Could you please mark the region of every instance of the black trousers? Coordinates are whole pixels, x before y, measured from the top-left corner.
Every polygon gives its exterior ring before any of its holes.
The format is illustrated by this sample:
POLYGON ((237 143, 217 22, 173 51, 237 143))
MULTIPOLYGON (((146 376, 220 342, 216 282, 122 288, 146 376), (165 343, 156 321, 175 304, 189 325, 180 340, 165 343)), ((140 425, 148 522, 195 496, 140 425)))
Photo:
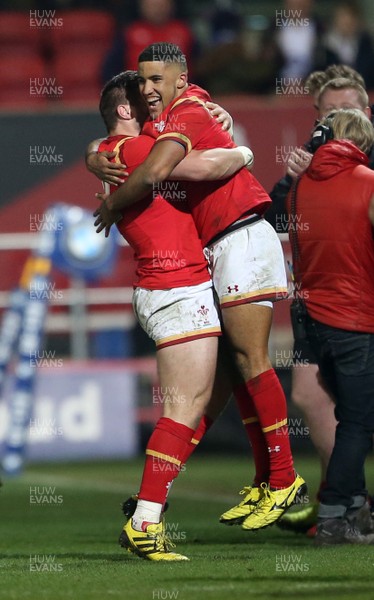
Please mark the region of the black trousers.
POLYGON ((334 395, 336 402, 335 415, 338 422, 334 447, 327 470, 327 485, 320 494, 321 504, 338 505, 348 507, 352 505, 354 496, 367 494, 364 471, 365 460, 373 445, 374 417, 374 334, 348 331, 328 326, 308 316, 306 325, 308 338, 316 355, 322 379, 334 395))

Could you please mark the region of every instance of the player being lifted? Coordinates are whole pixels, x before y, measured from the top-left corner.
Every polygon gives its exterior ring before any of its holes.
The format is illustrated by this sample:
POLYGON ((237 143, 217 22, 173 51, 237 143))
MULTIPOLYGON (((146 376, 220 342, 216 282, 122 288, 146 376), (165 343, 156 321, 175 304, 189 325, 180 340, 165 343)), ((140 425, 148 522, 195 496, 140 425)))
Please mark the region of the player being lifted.
MULTIPOLYGON (((272 318, 272 302, 287 296, 287 289, 282 250, 273 228, 261 217, 271 201, 265 191, 250 173, 243 170, 222 182, 204 182, 188 184, 187 202, 210 264, 214 286, 219 298, 225 331, 237 366, 245 382, 237 386, 234 391, 241 415, 253 449, 256 470, 253 485, 244 489, 245 495, 241 502, 221 516, 221 521, 228 524, 241 523, 243 529, 255 530, 274 523, 294 501, 297 493, 305 490, 305 482, 294 470, 287 429, 287 410, 285 396, 268 356, 268 341, 272 318)), ((141 200, 157 185, 167 179, 174 168, 192 148, 198 150, 219 147, 233 147, 231 139, 213 120, 199 98, 198 88, 187 83, 187 65, 179 48, 172 44, 160 43, 146 48, 139 57, 139 82, 141 92, 148 105, 150 116, 143 129, 144 133, 154 138, 156 142, 147 159, 130 175, 125 185, 109 197, 104 196, 97 221, 98 231, 108 230, 114 221, 116 212, 141 200)), ((151 493, 147 500, 152 503, 151 493)))

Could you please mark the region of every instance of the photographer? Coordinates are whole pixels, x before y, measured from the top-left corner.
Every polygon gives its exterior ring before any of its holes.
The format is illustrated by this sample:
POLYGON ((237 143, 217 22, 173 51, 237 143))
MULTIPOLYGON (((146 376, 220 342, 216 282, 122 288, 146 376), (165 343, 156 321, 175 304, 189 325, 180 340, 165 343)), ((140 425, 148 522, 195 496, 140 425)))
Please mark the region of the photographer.
POLYGON ((374 142, 374 131, 371 122, 362 111, 355 109, 342 109, 322 120, 315 130, 312 139, 312 148, 316 151, 307 172, 301 177, 288 197, 288 209, 297 222, 309 226, 301 227, 291 235, 295 279, 306 309, 305 322, 306 337, 316 355, 322 381, 336 400, 335 414, 337 422, 335 441, 326 476, 326 486, 320 492, 320 503, 315 541, 317 545, 348 543, 368 544, 374 542, 373 527, 365 490, 364 462, 372 447, 374 426, 374 242, 372 225, 369 219, 369 208, 374 191, 374 172, 368 168, 368 155, 374 142))
MULTIPOLYGON (((318 453, 321 463, 321 472, 320 491, 325 484, 327 468, 333 447, 336 425, 334 414, 334 404, 330 395, 320 383, 317 361, 309 341, 299 337, 295 331, 294 354, 298 359, 292 369, 292 383, 291 398, 293 403, 301 412, 310 433, 311 440, 318 453)), ((368 95, 362 85, 363 81, 359 74, 343 65, 328 68, 325 72, 314 72, 308 79, 308 86, 318 112, 318 120, 328 115, 332 110, 344 108, 357 108, 369 117, 371 113, 368 95)), ((306 148, 310 149, 310 140, 303 148, 296 148, 289 158, 287 178, 275 186, 272 193, 273 206, 266 214, 267 219, 283 225, 289 222, 287 215, 283 216, 285 210, 285 199, 295 177, 300 176, 305 172, 313 156, 306 148), (282 194, 278 194, 281 188, 282 194)), ((288 511, 282 518, 279 524, 282 528, 299 532, 306 532, 310 538, 315 534, 318 508, 317 501, 303 506, 297 511, 288 511)), ((294 221, 289 223, 290 235, 293 228, 301 228, 301 223, 294 221)), ((374 168, 374 153, 371 152, 369 167, 374 168)), ((295 308, 292 304, 291 311, 295 308)))

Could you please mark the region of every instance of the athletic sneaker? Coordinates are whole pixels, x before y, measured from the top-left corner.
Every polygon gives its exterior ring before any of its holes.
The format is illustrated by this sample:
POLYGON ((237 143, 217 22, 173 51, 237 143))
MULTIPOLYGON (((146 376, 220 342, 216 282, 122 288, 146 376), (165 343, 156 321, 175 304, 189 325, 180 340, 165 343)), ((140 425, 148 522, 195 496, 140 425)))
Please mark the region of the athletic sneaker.
POLYGON ((170 549, 175 547, 165 532, 164 520, 156 524, 149 523, 144 532, 135 530, 132 526, 132 519, 129 519, 125 525, 119 539, 120 545, 140 557, 148 560, 157 561, 186 561, 190 560, 186 556, 172 552, 170 549))
POLYGON ((357 509, 348 509, 348 510, 345 516, 349 523, 357 529, 360 533, 364 535, 374 533, 374 522, 372 518, 369 503, 370 502, 366 501, 363 506, 357 509))
MULTIPOLYGON (((134 515, 137 505, 138 498, 138 494, 133 494, 135 495, 130 496, 127 500, 122 503, 121 507, 123 512, 127 519, 129 519, 134 515)), ((169 506, 168 502, 166 502, 163 509, 164 514, 167 510, 169 506)))
POLYGON ((307 494, 307 487, 303 478, 297 474, 294 482, 289 487, 277 490, 273 490, 266 484, 261 484, 264 494, 263 498, 259 501, 254 511, 246 518, 242 524, 242 529, 249 530, 255 530, 269 526, 276 522, 295 501, 297 495, 301 496, 307 494))
POLYGON ((258 503, 264 497, 264 491, 262 487, 255 486, 251 487, 248 486, 243 488, 239 493, 241 495, 245 495, 243 500, 237 505, 233 507, 221 515, 220 522, 228 525, 241 524, 255 509, 258 503))
POLYGON ((297 533, 307 533, 311 527, 315 526, 317 522, 318 510, 318 502, 296 507, 284 513, 277 522, 277 526, 282 529, 296 532, 297 533))
POLYGON ((317 525, 317 531, 314 540, 314 544, 318 546, 342 544, 364 544, 362 545, 374 544, 374 534, 363 535, 360 531, 345 518, 336 518, 334 519, 322 519, 317 525))

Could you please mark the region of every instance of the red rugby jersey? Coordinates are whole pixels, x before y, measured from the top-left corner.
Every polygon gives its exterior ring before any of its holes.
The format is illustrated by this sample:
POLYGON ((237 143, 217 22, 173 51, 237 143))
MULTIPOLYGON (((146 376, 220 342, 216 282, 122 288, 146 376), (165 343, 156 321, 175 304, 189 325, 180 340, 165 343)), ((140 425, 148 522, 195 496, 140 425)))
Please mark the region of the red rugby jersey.
MULTIPOLYGON (((123 218, 117 225, 120 232, 134 250, 137 263, 135 287, 143 287, 149 289, 166 289, 199 284, 210 280, 198 233, 185 202, 179 200, 184 197, 185 193, 178 182, 164 182, 162 188, 165 199, 157 191, 123 211, 123 218)), ((126 170, 130 173, 144 161, 154 144, 154 140, 147 136, 129 137, 120 135, 109 137, 100 144, 99 151, 114 151, 118 154, 111 160, 128 165, 126 170)), ((112 193, 117 187, 111 186, 112 193)))
MULTIPOLYGON (((200 237, 204 246, 215 236, 224 230, 243 215, 252 213, 263 214, 270 204, 271 200, 267 193, 253 175, 244 168, 229 178, 221 181, 191 182, 186 183, 186 198, 200 237)), ((158 143, 164 140, 172 140, 181 144, 185 148, 186 154, 192 149, 199 150, 209 149, 218 147, 229 148, 236 147, 228 132, 224 132, 221 126, 205 107, 204 103, 209 97, 205 90, 190 84, 186 91, 171 103, 166 108, 157 119, 146 121, 142 133, 154 137, 158 143)))

